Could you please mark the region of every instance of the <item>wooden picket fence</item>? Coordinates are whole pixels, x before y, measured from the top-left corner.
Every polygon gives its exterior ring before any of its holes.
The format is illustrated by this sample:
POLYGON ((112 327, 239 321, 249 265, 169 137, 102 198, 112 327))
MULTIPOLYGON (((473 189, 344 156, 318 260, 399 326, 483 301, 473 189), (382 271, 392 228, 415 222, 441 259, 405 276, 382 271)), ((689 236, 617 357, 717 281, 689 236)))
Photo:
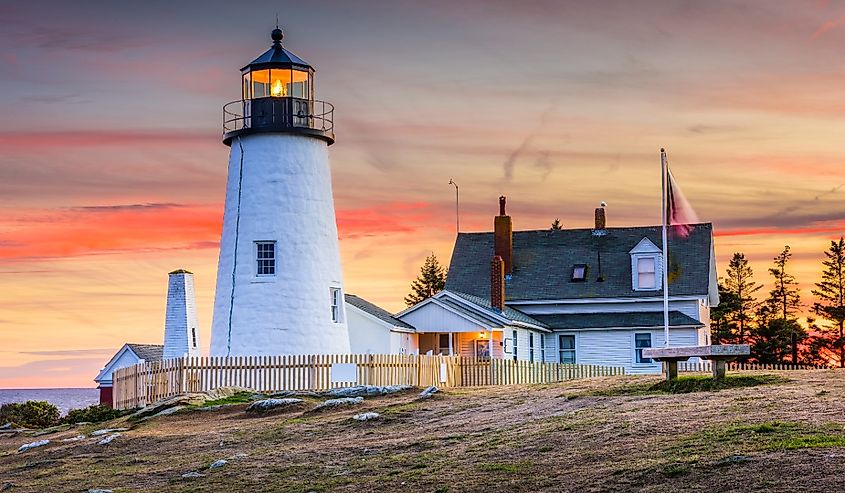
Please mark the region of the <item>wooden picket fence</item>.
MULTIPOLYGON (((769 370, 767 371, 778 370, 786 371, 793 370, 815 370, 826 369, 829 367, 822 365, 808 365, 778 364, 765 364, 738 362, 733 361, 726 364, 726 370, 731 371, 750 371, 769 370)), ((695 362, 678 362, 678 372, 712 372, 711 362, 707 360, 695 362)))
POLYGON ((518 361, 507 359, 479 359, 461 356, 395 355, 288 355, 284 356, 223 357, 190 357, 143 363, 113 372, 113 406, 118 409, 129 409, 143 406, 159 400, 190 392, 202 392, 229 386, 245 387, 264 393, 284 391, 317 391, 353 385, 396 385, 456 387, 548 383, 577 379, 625 374, 623 367, 518 361))

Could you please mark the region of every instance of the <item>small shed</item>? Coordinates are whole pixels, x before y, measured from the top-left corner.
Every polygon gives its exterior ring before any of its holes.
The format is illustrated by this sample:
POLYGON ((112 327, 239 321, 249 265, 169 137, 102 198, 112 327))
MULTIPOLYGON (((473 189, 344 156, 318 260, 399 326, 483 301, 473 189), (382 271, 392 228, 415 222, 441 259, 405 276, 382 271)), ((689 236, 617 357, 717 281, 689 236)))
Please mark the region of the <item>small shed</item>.
POLYGON ((113 384, 112 375, 115 370, 135 365, 142 362, 159 361, 163 359, 164 345, 140 344, 126 343, 117 352, 101 370, 95 379, 98 385, 100 392, 100 404, 112 406, 113 390, 113 384))

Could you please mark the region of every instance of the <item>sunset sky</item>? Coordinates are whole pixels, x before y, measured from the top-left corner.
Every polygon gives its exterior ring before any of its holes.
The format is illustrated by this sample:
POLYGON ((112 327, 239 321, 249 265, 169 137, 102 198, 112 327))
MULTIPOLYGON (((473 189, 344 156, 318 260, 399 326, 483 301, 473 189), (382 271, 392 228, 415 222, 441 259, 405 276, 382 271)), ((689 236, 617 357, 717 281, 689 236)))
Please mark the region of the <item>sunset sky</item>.
POLYGON ((397 311, 425 256, 432 251, 447 264, 455 236, 454 179, 461 189, 461 230, 490 231, 499 195, 506 194, 515 229, 544 229, 558 216, 566 227, 590 227, 593 207, 606 200, 610 227, 659 223, 659 147, 666 147, 673 172, 702 220, 714 222, 719 273, 733 252, 744 251, 767 290, 769 260, 788 243, 794 251, 793 269, 808 303, 824 249, 845 230, 845 1, 622 1, 461 2, 240 2, 8 1, 0 3, 0 357, 0 388, 91 386, 97 371, 124 342, 162 343, 167 273, 181 267, 195 272, 203 348, 208 349, 228 150, 221 142, 221 105, 240 98, 239 68, 267 49, 278 12, 286 47, 316 67, 316 94, 335 105, 336 144, 330 148, 346 290, 397 311))

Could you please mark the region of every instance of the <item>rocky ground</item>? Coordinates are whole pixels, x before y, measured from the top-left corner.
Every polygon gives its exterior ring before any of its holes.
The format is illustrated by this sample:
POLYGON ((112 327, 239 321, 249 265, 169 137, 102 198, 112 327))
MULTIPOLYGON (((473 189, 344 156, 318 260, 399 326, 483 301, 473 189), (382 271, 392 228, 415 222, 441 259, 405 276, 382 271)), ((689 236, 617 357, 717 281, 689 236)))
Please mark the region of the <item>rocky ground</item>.
POLYGON ((303 400, 245 412, 249 403, 224 404, 206 411, 195 405, 144 421, 122 419, 112 423, 84 426, 35 437, 28 433, 0 433, 0 492, 111 490, 115 492, 142 491, 414 492, 535 491, 841 491, 845 474, 845 370, 774 372, 784 378, 759 386, 682 394, 655 393, 647 390, 657 377, 613 377, 551 385, 445 390, 420 400, 418 388, 383 396, 365 396, 362 402, 347 401, 315 412, 325 396, 279 396, 303 400), (19 453, 21 445, 47 439, 48 443, 19 453), (106 428, 128 428, 92 436, 92 432, 106 428))

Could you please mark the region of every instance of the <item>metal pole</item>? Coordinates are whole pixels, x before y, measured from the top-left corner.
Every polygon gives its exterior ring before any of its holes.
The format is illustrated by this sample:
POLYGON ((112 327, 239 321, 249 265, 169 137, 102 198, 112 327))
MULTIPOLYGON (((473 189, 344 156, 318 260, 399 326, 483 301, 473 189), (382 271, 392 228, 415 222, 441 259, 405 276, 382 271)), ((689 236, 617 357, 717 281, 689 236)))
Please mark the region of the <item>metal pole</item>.
POLYGON ((664 334, 664 347, 670 347, 669 318, 668 285, 668 243, 667 232, 668 210, 667 181, 668 165, 666 161, 666 155, 665 150, 661 147, 661 165, 662 181, 661 204, 662 226, 662 274, 663 296, 664 334))
POLYGON ((459 233, 460 229, 459 216, 459 189, 458 184, 453 181, 453 179, 450 179, 449 184, 450 184, 454 185, 456 192, 456 234, 459 233))

